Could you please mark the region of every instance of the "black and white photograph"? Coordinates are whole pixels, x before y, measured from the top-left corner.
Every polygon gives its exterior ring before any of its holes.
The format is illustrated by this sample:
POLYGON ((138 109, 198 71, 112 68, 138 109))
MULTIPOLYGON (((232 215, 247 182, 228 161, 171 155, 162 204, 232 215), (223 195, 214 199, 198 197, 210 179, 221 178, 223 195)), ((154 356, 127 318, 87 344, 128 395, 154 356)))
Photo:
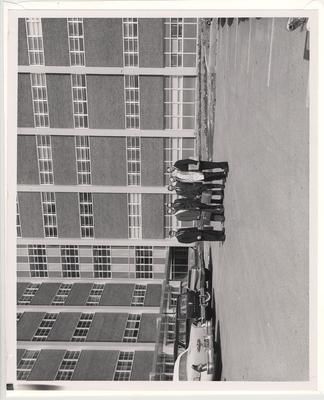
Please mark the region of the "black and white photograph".
POLYGON ((7 90, 12 92, 7 136, 11 139, 11 205, 12 263, 6 266, 8 281, 15 285, 10 294, 12 326, 9 343, 12 347, 8 363, 7 390, 35 388, 71 390, 95 383, 100 390, 119 380, 145 389, 145 383, 159 384, 165 380, 175 390, 180 384, 196 382, 192 388, 217 390, 225 382, 261 382, 311 385, 314 381, 315 332, 311 328, 311 266, 310 231, 311 100, 310 89, 312 19, 309 13, 237 15, 233 13, 169 11, 147 15, 143 12, 101 12, 70 10, 34 10, 14 10, 9 17, 11 73, 7 90))

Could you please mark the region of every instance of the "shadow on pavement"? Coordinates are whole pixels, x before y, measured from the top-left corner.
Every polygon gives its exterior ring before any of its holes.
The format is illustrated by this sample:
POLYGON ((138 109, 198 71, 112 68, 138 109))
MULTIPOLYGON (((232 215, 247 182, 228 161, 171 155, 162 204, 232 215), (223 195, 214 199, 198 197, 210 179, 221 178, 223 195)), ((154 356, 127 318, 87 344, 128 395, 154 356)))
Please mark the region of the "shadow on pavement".
POLYGON ((234 20, 234 18, 227 18, 227 23, 229 27, 233 24, 234 20))
POLYGON ((222 360, 221 344, 220 329, 220 323, 218 319, 217 323, 216 334, 216 339, 215 348, 216 352, 215 373, 215 379, 216 381, 220 381, 222 376, 222 365, 223 367, 222 360))
MULTIPOLYGON (((216 304, 215 293, 213 289, 212 292, 212 298, 211 302, 212 314, 212 320, 215 331, 215 344, 214 342, 215 349, 215 380, 220 382, 222 374, 222 357, 221 346, 220 327, 220 323, 217 319, 216 310, 216 304)), ((212 289, 212 282, 213 270, 212 255, 211 248, 209 248, 209 256, 208 271, 209 269, 208 284, 211 289, 212 289)))

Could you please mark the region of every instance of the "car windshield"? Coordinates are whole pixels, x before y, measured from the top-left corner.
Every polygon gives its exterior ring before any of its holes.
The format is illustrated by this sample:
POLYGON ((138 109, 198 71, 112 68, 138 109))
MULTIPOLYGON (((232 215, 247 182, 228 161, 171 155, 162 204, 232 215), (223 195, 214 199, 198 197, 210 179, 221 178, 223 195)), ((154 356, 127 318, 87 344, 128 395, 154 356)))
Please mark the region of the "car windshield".
POLYGON ((179 370, 179 381, 187 381, 187 354, 188 352, 186 351, 180 355, 181 359, 180 357, 179 370))

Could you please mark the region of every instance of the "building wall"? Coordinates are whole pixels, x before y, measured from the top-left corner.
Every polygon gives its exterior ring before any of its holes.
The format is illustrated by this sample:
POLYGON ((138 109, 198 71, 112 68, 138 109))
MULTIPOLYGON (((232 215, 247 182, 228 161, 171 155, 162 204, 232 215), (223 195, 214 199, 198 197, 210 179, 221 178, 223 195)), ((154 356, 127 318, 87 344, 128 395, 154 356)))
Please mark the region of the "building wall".
POLYGON ((53 326, 47 338, 48 341, 70 341, 72 337, 80 317, 82 314, 77 312, 73 313, 69 312, 70 313, 59 313, 53 326))
POLYGON ((72 185, 77 184, 76 166, 75 143, 75 138, 72 136, 61 137, 59 136, 51 136, 52 154, 53 161, 53 165, 54 183, 58 185, 72 185))
POLYGON ((69 74, 47 74, 46 76, 48 97, 49 119, 51 128, 74 128, 73 118, 72 103, 71 78, 69 74))
POLYGON ((78 193, 70 193, 60 192, 56 194, 57 221, 58 227, 58 236, 64 238, 73 238, 80 237, 80 229, 79 212, 78 197, 78 193))
POLYGON ((28 381, 47 381, 54 380, 61 363, 64 356, 65 350, 51 350, 45 349, 40 351, 40 353, 30 374, 28 377, 28 381))
POLYGON ((128 236, 127 204, 127 194, 103 193, 95 193, 93 196, 94 222, 95 226, 95 236, 98 238, 127 238, 128 236))
POLYGON ((139 67, 163 67, 163 20, 158 18, 140 18, 138 21, 139 49, 139 67))
POLYGON ((163 112, 163 77, 159 76, 140 76, 140 124, 141 129, 164 129, 163 112))
POLYGON ((163 195, 157 194, 142 194, 142 232, 143 238, 163 238, 164 216, 163 195), (154 224, 151 222, 154 221, 154 224))
POLYGON ((90 137, 91 164, 92 182, 95 185, 119 185, 121 186, 126 185, 127 181, 126 168, 126 145, 125 138, 113 137, 90 137))
POLYGON ((96 313, 93 319, 86 341, 89 342, 121 342, 123 337, 124 329, 126 325, 127 318, 127 314, 115 313, 96 313))
POLYGON ((104 306, 128 306, 131 304, 132 296, 134 288, 134 284, 130 284, 124 283, 126 284, 106 284, 102 295, 100 301, 100 305, 104 306))
POLYGON ((18 18, 18 65, 29 65, 28 51, 27 46, 26 28, 25 19, 23 18, 18 18))
MULTIPOLYGON (((119 355, 119 351, 113 350, 82 350, 77 361, 72 378, 73 381, 102 381, 113 380, 115 370, 119 355)), ((54 380, 59 369, 65 353, 66 349, 42 349, 39 354, 28 378, 28 381, 49 381, 54 380)), ((153 368, 154 351, 135 351, 132 367, 130 380, 137 381, 149 380, 149 375, 153 368)), ((17 349, 17 366, 25 353, 25 349, 17 349)))
POLYGON ((141 182, 143 186, 163 186, 163 138, 141 138, 141 182))
POLYGON ((34 192, 19 192, 17 195, 19 204, 22 235, 24 237, 28 237, 32 238, 39 237, 37 238, 44 237, 43 224, 42 214, 41 207, 41 200, 40 193, 34 192))
POLYGON ((160 306, 162 291, 162 286, 158 284, 149 284, 151 285, 147 285, 147 289, 145 299, 144 306, 148 307, 149 306, 156 306, 154 307, 160 306))
POLYGON ((44 50, 45 64, 49 66, 66 66, 70 65, 69 54, 68 32, 67 29, 67 18, 42 18, 42 26, 43 38, 44 50))
POLYGON ((138 381, 149 380, 149 376, 150 372, 152 372, 153 368, 153 365, 154 353, 150 351, 136 351, 134 355, 133 368, 132 367, 131 380, 134 381, 138 381))
POLYGON ((92 283, 74 283, 70 292, 65 302, 65 305, 74 306, 81 305, 85 305, 89 296, 92 287, 92 283))
MULTIPOLYGON (((136 273, 135 246, 109 246, 111 257, 110 261, 111 273, 111 278, 124 278, 126 282, 129 278, 133 279, 136 278, 136 273)), ((61 249, 58 245, 51 245, 49 242, 45 247, 48 278, 62 278, 62 283, 66 279, 62 277, 61 249)), ((91 245, 82 245, 82 240, 80 240, 80 245, 78 246, 80 278, 94 278, 94 271, 93 250, 91 245)), ((152 272, 154 279, 163 279, 165 274, 165 260, 166 248, 162 246, 153 247, 152 272)), ((28 254, 28 249, 27 245, 17 245, 17 277, 31 277, 30 266, 28 254)))
POLYGON ((143 314, 141 318, 140 330, 139 333, 137 342, 155 342, 156 338, 157 328, 157 314, 143 314))
POLYGON ((87 87, 89 111, 89 127, 92 128, 121 129, 125 128, 124 84, 122 76, 92 75, 87 75, 87 87))
POLYGON ((28 285, 28 283, 26 282, 17 282, 17 302, 19 299, 23 294, 25 290, 28 285))
POLYGON ((122 31, 122 20, 119 18, 85 18, 84 21, 85 56, 87 66, 114 67, 123 67, 123 54, 122 31))
POLYGON ((37 291, 35 295, 32 299, 30 303, 32 305, 50 305, 55 296, 60 286, 60 283, 56 282, 51 282, 45 283, 47 282, 43 283, 42 283, 40 287, 37 291))
POLYGON ((114 375, 115 366, 117 362, 119 351, 92 350, 88 350, 86 351, 82 351, 78 362, 73 374, 72 379, 76 381, 101 380, 112 380, 114 375))
POLYGON ((45 314, 44 312, 27 312, 29 313, 24 313, 20 319, 17 325, 17 340, 20 341, 30 341, 32 338, 37 329, 45 314))
POLYGON ((17 104, 18 127, 34 127, 34 120, 32 98, 31 89, 30 74, 24 73, 19 73, 18 76, 18 106, 17 104))
POLYGON ((39 184, 39 176, 37 155, 36 144, 36 140, 35 136, 23 135, 18 135, 17 138, 17 184, 39 184), (28 157, 25 155, 28 154, 28 157))

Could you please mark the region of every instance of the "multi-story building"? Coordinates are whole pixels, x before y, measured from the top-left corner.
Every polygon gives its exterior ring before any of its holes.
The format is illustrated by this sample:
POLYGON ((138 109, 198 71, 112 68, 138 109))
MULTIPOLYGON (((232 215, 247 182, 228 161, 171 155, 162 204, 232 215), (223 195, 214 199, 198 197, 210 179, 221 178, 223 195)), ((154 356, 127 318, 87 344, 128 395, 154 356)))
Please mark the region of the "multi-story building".
POLYGON ((18 379, 32 381, 73 380, 148 380, 153 367, 157 327, 161 313, 166 279, 178 279, 174 268, 167 277, 166 266, 170 256, 185 252, 174 239, 168 239, 168 230, 177 223, 166 211, 166 205, 172 198, 166 187, 168 179, 165 168, 178 158, 195 156, 196 62, 197 20, 189 18, 19 18, 18 23, 18 90, 17 189, 17 328, 18 348, 17 357, 18 379))

